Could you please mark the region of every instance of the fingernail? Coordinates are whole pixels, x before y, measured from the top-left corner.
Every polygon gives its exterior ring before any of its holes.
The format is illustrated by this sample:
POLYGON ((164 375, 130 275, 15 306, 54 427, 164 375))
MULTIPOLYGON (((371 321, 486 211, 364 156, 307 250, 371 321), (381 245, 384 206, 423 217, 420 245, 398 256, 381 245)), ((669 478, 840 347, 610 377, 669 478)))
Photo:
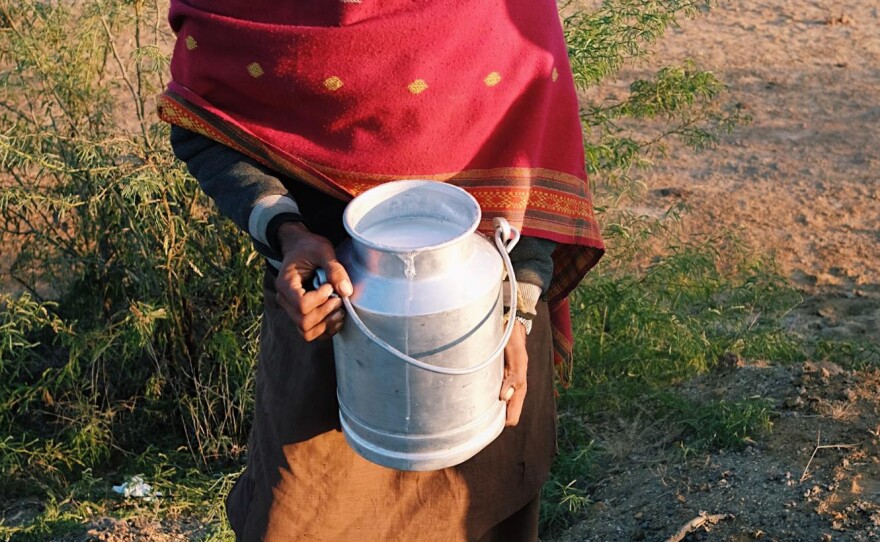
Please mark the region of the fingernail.
POLYGON ((342 296, 347 297, 352 295, 353 289, 352 284, 347 280, 343 280, 339 285, 339 292, 342 296))
POLYGON ((511 385, 505 393, 503 397, 504 402, 505 401, 509 401, 512 397, 515 392, 515 390, 511 385))

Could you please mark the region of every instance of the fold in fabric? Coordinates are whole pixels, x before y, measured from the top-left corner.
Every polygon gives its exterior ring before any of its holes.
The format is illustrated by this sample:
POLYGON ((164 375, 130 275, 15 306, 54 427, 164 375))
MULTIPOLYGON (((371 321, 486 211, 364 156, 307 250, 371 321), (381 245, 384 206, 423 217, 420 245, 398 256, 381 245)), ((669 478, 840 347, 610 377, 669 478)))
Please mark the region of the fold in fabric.
POLYGON ((172 0, 169 20, 178 37, 171 64, 172 80, 159 100, 159 114, 165 121, 195 131, 240 151, 278 171, 345 201, 380 183, 401 179, 425 179, 453 183, 475 196, 483 212, 480 231, 491 233, 493 218, 503 216, 524 235, 555 240, 554 273, 548 294, 553 310, 557 362, 568 364, 571 359, 572 333, 565 298, 604 252, 586 178, 578 104, 556 5, 552 0, 465 0, 354 2, 248 0, 172 0))

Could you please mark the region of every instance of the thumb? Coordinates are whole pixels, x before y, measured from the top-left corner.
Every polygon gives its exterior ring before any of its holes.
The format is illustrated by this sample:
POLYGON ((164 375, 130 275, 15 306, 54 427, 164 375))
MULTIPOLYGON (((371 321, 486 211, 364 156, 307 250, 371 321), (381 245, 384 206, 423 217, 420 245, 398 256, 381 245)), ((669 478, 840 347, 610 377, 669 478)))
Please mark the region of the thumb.
POLYGON ((353 289, 350 279, 345 269, 341 263, 335 259, 336 258, 325 261, 322 266, 326 273, 328 282, 332 285, 334 290, 342 297, 348 297, 352 295, 353 289))

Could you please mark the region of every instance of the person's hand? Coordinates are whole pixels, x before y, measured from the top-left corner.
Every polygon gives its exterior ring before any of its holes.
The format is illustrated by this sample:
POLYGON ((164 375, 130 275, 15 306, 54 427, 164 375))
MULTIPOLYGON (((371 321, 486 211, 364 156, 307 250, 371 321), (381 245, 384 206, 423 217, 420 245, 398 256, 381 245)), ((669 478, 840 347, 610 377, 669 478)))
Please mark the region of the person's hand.
POLYGON ((277 300, 293 321, 297 330, 308 341, 328 338, 341 330, 344 320, 344 311, 341 298, 331 297, 334 292, 346 298, 352 294, 353 288, 345 268, 337 261, 332 243, 327 239, 311 232, 300 222, 288 222, 279 227, 278 234, 283 256, 283 261, 276 280, 277 300), (309 284, 318 268, 326 270, 328 282, 314 291, 306 291, 304 285, 309 284))
POLYGON ((527 389, 528 354, 526 348, 526 340, 527 336, 525 326, 516 321, 509 341, 504 350, 504 377, 499 398, 507 402, 506 419, 505 426, 516 426, 520 418, 527 389))

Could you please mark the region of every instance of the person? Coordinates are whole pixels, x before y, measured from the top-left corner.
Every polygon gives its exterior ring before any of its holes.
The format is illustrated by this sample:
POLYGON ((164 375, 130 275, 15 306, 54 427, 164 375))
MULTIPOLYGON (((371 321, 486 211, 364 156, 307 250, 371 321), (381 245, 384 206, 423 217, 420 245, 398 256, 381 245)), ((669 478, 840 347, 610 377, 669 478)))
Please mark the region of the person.
POLYGON ((302 0, 290 3, 267 0, 172 0, 168 19, 177 37, 171 65, 172 80, 158 102, 160 116, 171 125, 172 148, 220 210, 246 232, 267 262, 253 429, 249 438, 247 467, 227 497, 227 515, 238 540, 405 541, 537 541, 541 490, 555 453, 554 364, 570 364, 572 341, 566 296, 604 253, 586 179, 577 99, 555 1, 533 0, 302 0), (518 321, 505 353, 505 375, 498 399, 508 401, 506 428, 488 447, 460 465, 430 472, 397 471, 370 463, 348 447, 339 427, 331 336, 341 330, 346 318, 338 296, 350 296, 354 288, 334 249, 347 238, 340 218, 347 201, 370 187, 396 179, 425 179, 456 184, 471 193, 482 207, 481 232, 490 233, 493 217, 504 216, 524 234, 511 256, 522 293, 511 309, 518 321), (328 283, 314 290, 307 286, 318 267, 328 270, 328 283))

